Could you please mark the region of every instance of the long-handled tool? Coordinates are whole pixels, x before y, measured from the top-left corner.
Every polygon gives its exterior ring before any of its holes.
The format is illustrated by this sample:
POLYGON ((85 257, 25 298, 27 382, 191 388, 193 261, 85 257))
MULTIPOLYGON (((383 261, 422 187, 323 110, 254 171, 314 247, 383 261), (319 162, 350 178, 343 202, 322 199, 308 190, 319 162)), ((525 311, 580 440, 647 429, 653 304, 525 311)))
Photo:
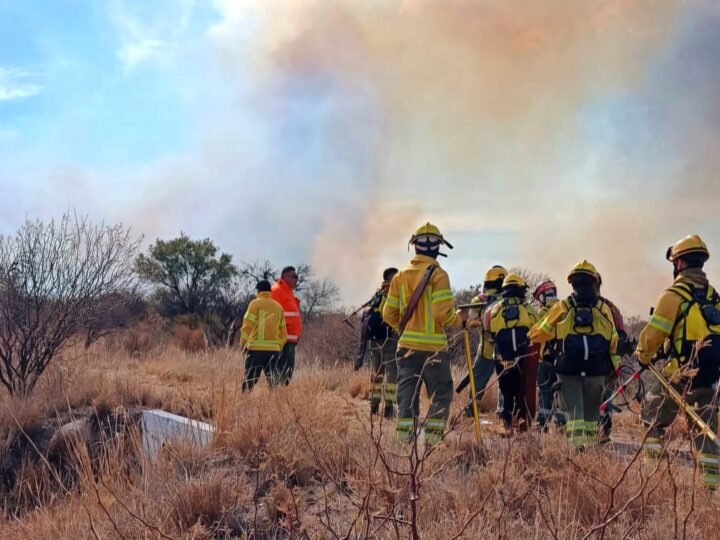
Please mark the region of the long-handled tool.
POLYGON ((660 372, 650 363, 647 368, 656 378, 670 397, 686 414, 690 418, 706 437, 716 444, 719 442, 718 437, 706 423, 702 419, 697 413, 694 408, 685 401, 682 396, 660 372))
POLYGON ((341 321, 346 324, 351 328, 355 329, 354 325, 350 321, 350 319, 354 318, 358 313, 367 307, 372 303, 376 296, 373 297, 358 308, 341 321))
POLYGON ((605 413, 607 409, 612 407, 612 403, 616 397, 624 394, 627 389, 632 383, 640 378, 641 370, 636 370, 638 371, 633 372, 630 378, 623 383, 621 383, 618 387, 605 401, 600 404, 600 412, 605 413))
POLYGON ((464 346, 467 364, 469 381, 471 396, 471 400, 475 433, 478 445, 482 443, 482 439, 480 429, 479 416, 473 371, 470 347, 469 333, 466 328, 463 332, 464 346))

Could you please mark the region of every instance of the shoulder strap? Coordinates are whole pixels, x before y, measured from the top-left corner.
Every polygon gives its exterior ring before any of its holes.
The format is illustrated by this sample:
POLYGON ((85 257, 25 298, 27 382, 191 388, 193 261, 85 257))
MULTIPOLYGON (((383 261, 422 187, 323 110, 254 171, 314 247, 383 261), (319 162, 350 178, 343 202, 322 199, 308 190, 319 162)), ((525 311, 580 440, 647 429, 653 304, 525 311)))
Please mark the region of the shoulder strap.
POLYGON ((708 288, 707 297, 711 302, 712 304, 717 305, 720 301, 720 296, 716 290, 710 285, 708 285, 708 288))
POLYGON ((431 275, 438 266, 432 263, 426 270, 420 282, 414 291, 404 312, 401 320, 398 326, 398 334, 402 335, 407 324, 418 304, 421 297, 429 282, 431 275))
POLYGON ((672 292, 678 295, 685 300, 689 302, 694 302, 694 296, 692 293, 691 287, 689 285, 682 283, 674 284, 674 285, 667 289, 667 291, 672 292))

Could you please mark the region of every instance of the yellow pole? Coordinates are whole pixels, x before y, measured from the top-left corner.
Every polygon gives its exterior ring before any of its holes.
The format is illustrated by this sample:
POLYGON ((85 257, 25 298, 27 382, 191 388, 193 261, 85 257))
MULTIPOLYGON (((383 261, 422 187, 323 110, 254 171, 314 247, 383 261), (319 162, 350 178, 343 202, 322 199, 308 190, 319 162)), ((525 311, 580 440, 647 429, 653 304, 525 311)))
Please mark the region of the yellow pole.
POLYGON ((708 425, 704 422, 691 405, 686 402, 681 395, 665 378, 651 363, 648 368, 658 380, 662 386, 673 400, 693 421, 700 430, 713 442, 717 444, 719 441, 717 436, 708 425))
POLYGON ((464 346, 467 364, 470 390, 475 433, 478 444, 482 444, 482 439, 480 429, 478 408, 477 406, 476 393, 470 347, 469 333, 467 329, 463 329, 464 346))

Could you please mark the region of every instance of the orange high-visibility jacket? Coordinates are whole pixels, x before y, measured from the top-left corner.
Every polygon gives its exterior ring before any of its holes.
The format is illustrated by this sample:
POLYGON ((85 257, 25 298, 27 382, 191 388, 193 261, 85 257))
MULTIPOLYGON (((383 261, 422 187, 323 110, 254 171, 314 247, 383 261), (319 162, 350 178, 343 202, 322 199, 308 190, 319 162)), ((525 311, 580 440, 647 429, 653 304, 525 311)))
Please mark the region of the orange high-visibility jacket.
POLYGON ((271 293, 272 299, 279 303, 283 307, 287 332, 287 341, 290 343, 298 343, 302 332, 302 324, 299 303, 299 299, 293 295, 292 290, 286 282, 281 278, 272 286, 271 293))
POLYGON ((241 330, 240 347, 253 351, 280 351, 284 346, 286 339, 286 330, 282 307, 272 299, 269 292, 259 292, 256 298, 250 302, 245 314, 241 330))

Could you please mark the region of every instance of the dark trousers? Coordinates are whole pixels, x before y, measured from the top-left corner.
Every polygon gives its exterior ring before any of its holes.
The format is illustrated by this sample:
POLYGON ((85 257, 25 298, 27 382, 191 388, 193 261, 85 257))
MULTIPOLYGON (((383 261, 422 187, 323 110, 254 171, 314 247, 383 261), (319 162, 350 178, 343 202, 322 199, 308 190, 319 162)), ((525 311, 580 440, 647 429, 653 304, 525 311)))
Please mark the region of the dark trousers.
POLYGON ((287 342, 284 346, 277 361, 276 368, 277 383, 288 386, 293 374, 295 365, 295 351, 296 343, 287 342))
POLYGON ((272 351, 248 351, 245 360, 245 372, 242 387, 243 392, 252 390, 264 371, 269 386, 274 386, 276 377, 275 372, 275 363, 279 353, 272 351))
POLYGON ((522 401, 524 398, 524 389, 520 364, 504 369, 502 362, 495 362, 496 370, 499 377, 498 381, 500 391, 502 398, 502 406, 499 414, 507 428, 513 425, 513 420, 523 414, 524 409, 522 401))
MULTIPOLYGON (((545 426, 553 413, 553 409, 555 393, 553 387, 558 379, 553 365, 546 362, 540 362, 537 374, 537 381, 539 389, 539 406, 537 419, 540 426, 545 426)), ((555 423, 559 426, 564 426, 567 420, 564 413, 559 406, 555 408, 554 415, 555 423)))

